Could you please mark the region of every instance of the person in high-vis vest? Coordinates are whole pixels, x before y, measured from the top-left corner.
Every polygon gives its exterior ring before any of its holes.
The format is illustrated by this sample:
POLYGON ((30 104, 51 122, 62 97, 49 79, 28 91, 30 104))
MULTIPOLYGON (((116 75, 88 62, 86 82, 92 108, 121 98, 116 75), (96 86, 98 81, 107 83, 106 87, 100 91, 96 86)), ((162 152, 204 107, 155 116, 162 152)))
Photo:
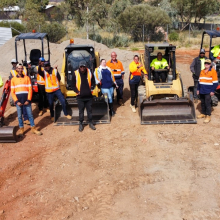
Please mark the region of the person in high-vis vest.
MULTIPOLYGON (((39 96, 39 103, 38 101, 39 114, 37 115, 41 116, 43 115, 43 111, 47 111, 48 107, 48 103, 47 96, 45 89, 45 82, 44 77, 43 77, 38 74, 37 75, 38 92, 39 96)), ((45 59, 42 57, 40 57, 39 60, 39 65, 41 66, 41 70, 44 71, 44 65, 45 59)), ((37 72, 39 67, 40 66, 36 66, 37 72)))
POLYGON ((93 73, 88 69, 85 61, 81 61, 79 64, 79 69, 77 70, 73 73, 72 86, 73 90, 77 95, 77 99, 79 111, 79 131, 82 132, 84 128, 83 125, 84 117, 84 113, 85 107, 87 111, 87 115, 89 122, 89 126, 92 130, 96 130, 95 126, 93 125, 92 118, 92 104, 93 98, 92 93, 95 86, 95 79, 93 73))
POLYGON ((137 55, 135 55, 133 61, 134 62, 131 62, 129 66, 130 74, 129 79, 129 83, 131 94, 131 102, 130 106, 132 110, 132 112, 136 113, 135 104, 135 98, 137 104, 138 88, 141 78, 142 72, 147 79, 148 75, 147 72, 143 65, 139 62, 139 56, 137 55))
POLYGON ((205 118, 203 122, 205 123, 209 123, 211 120, 211 96, 213 96, 218 85, 218 78, 216 70, 211 66, 211 61, 210 59, 206 59, 205 62, 205 69, 202 70, 199 77, 199 83, 197 89, 197 95, 201 96, 200 97, 202 110, 200 115, 196 117, 199 119, 204 118, 205 118))
POLYGON ((150 65, 151 68, 154 73, 155 81, 157 83, 161 82, 159 77, 161 77, 162 82, 166 82, 167 72, 168 71, 159 71, 161 72, 155 71, 161 69, 166 69, 168 70, 169 68, 169 67, 168 63, 166 59, 162 57, 162 53, 160 52, 157 53, 157 58, 153 59, 150 65))
MULTIPOLYGON (((106 65, 111 69, 113 73, 118 87, 116 88, 117 96, 117 101, 119 105, 124 106, 123 99, 123 95, 124 81, 124 75, 125 73, 124 68, 122 64, 122 62, 117 59, 117 55, 116 52, 112 52, 111 55, 111 60, 108 61, 106 65)), ((114 92, 113 95, 114 97, 114 92)))
POLYGON ((215 45, 211 51, 210 56, 210 57, 213 62, 216 58, 219 60, 220 60, 220 45, 216 45, 216 47, 215 45))
POLYGON ((106 93, 108 95, 109 107, 110 115, 113 116, 115 115, 115 112, 113 108, 113 97, 114 89, 113 84, 117 89, 118 87, 114 75, 112 71, 106 64, 106 60, 104 59, 102 59, 99 67, 95 69, 95 77, 96 83, 101 90, 102 94, 106 93))
POLYGON ((21 64, 17 64, 17 75, 11 79, 11 94, 16 106, 17 110, 19 125, 19 136, 23 136, 24 134, 24 126, 22 118, 22 115, 23 107, 25 108, 30 122, 31 128, 31 132, 38 135, 42 135, 42 133, 35 128, 34 120, 31 107, 32 91, 32 87, 30 78, 27 76, 23 75, 23 65, 21 64))
MULTIPOLYGON (((14 77, 17 76, 17 65, 18 63, 16 59, 13 59, 11 60, 12 68, 10 72, 9 80, 10 80, 14 77)), ((30 123, 28 119, 28 114, 27 116, 26 108, 23 107, 23 113, 22 111, 23 116, 24 124, 30 125, 30 123)), ((27 75, 27 71, 25 67, 23 67, 23 75, 27 75)))
POLYGON ((47 96, 47 97, 49 104, 51 119, 52 122, 54 122, 54 97, 56 96, 59 100, 62 106, 63 111, 66 118, 70 120, 72 118, 67 112, 66 102, 64 97, 60 89, 60 82, 61 78, 59 73, 57 69, 56 68, 52 68, 49 61, 45 61, 47 62, 44 62, 44 70, 42 70, 41 65, 43 65, 39 63, 38 74, 42 77, 44 78, 45 84, 45 89, 47 96))

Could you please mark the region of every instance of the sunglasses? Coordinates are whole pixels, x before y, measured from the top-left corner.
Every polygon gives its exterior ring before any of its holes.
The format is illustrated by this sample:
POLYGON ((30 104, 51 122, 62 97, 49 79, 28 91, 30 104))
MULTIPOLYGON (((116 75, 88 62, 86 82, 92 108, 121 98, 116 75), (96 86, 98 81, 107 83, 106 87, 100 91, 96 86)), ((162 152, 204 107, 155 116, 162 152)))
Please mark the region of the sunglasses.
POLYGON ((205 65, 212 65, 209 63, 205 63, 205 65))

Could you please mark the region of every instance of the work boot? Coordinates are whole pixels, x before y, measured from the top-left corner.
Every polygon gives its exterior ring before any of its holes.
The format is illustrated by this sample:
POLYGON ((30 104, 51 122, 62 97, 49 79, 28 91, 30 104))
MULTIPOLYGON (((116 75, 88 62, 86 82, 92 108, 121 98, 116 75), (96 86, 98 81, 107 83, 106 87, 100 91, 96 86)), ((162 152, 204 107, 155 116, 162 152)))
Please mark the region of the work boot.
POLYGON ((38 116, 42 116, 43 115, 43 111, 42 110, 40 111, 39 112, 38 116))
POLYGON ((89 123, 89 127, 93 130, 96 130, 96 127, 92 124, 94 123, 89 123))
POLYGON ((84 129, 84 127, 82 123, 80 123, 79 126, 79 130, 81 133, 84 129))
POLYGON ((130 106, 132 110, 132 112, 136 113, 134 112, 136 112, 135 105, 133 107, 130 103, 130 106))
POLYGON ((114 117, 116 113, 115 112, 113 109, 113 103, 109 103, 109 106, 110 114, 113 118, 114 117))
POLYGON ((211 120, 211 116, 207 115, 206 114, 205 121, 204 119, 203 123, 209 123, 211 120))
POLYGON ((72 116, 68 115, 65 117, 70 120, 71 118, 72 120, 72 116))
POLYGON ((18 136, 21 136, 21 138, 24 134, 24 127, 20 128, 19 127, 18 136))
POLYGON ((38 135, 42 135, 42 132, 38 131, 34 125, 32 128, 31 126, 31 132, 38 135))
POLYGON ((120 106, 124 106, 123 100, 121 99, 119 99, 118 103, 120 106))
POLYGON ((25 124, 30 125, 30 121, 29 120, 25 120, 24 123, 25 124))
POLYGON ((201 114, 197 116, 197 119, 205 118, 207 116, 203 114, 201 114))
POLYGON ((51 121, 54 122, 54 117, 51 117, 51 121))

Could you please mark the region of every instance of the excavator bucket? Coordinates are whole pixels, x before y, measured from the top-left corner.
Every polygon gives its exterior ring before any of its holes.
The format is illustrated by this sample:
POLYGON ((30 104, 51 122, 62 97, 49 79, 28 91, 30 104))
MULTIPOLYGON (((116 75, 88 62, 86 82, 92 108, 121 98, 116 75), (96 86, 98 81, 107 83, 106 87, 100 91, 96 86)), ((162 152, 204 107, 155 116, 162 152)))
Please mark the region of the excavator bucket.
POLYGON ((15 127, 13 126, 8 126, 6 127, 0 127, 0 143, 16 143, 16 134, 15 127))
MULTIPOLYGON (((72 116, 72 119, 70 120, 66 118, 63 112, 62 107, 58 99, 55 103, 55 117, 54 122, 56 126, 63 125, 65 126, 70 125, 78 125, 79 123, 79 113, 78 106, 76 98, 68 98, 66 99, 67 103, 67 110, 68 114, 72 116)), ((104 97, 94 97, 93 100, 92 109, 93 123, 98 124, 103 124, 110 123, 110 117, 109 112, 108 99, 106 95, 102 96, 104 97)), ((84 117, 84 124, 88 124, 87 113, 85 108, 84 117)))
POLYGON ((145 100, 139 104, 139 113, 141 121, 141 124, 185 124, 185 123, 189 124, 193 124, 197 123, 196 118, 194 105, 192 101, 192 100, 186 98, 182 98, 177 100, 173 99, 156 99, 151 101, 147 101, 145 100))

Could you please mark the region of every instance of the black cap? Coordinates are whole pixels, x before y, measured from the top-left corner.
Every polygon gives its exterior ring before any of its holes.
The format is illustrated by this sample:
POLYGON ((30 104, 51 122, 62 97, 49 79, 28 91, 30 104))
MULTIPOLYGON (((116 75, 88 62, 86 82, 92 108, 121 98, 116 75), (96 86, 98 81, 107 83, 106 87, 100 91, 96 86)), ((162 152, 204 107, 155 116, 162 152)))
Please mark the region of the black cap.
POLYGON ((44 64, 44 66, 50 66, 50 62, 49 61, 45 61, 44 64))
POLYGON ((200 55, 201 53, 205 54, 205 49, 201 49, 200 51, 200 55))
POLYGON ((87 66, 85 61, 81 61, 79 64, 79 67, 83 66, 86 67, 87 66))

